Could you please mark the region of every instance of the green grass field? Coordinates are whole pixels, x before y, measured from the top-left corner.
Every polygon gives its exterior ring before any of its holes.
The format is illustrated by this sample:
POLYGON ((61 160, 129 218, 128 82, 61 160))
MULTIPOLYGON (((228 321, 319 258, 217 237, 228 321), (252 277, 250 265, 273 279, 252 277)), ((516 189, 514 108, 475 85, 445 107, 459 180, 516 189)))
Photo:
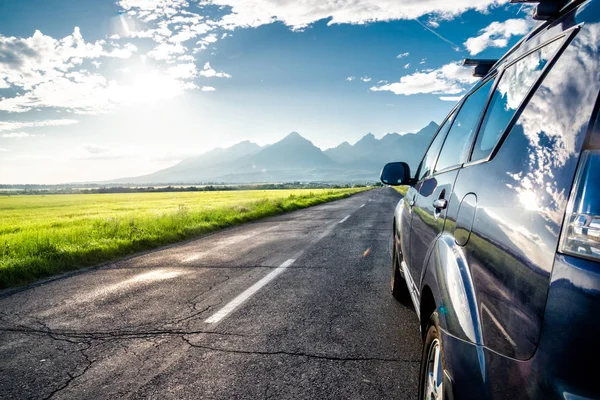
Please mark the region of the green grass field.
POLYGON ((156 193, 47 195, 0 196, 0 289, 21 285, 59 273, 100 263, 139 251, 158 247, 245 222, 347 197, 366 188, 350 189, 327 189, 261 190, 206 192, 180 192, 156 193))

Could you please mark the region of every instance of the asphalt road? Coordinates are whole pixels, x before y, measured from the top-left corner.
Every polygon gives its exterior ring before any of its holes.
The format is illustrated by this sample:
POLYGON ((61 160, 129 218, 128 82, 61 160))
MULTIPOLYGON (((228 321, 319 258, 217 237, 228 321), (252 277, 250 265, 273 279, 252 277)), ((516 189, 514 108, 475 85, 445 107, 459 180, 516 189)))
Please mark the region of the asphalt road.
POLYGON ((0 399, 198 399, 262 399, 271 398, 326 399, 415 399, 421 346, 415 312, 394 301, 389 292, 393 209, 401 196, 390 188, 382 188, 330 203, 263 220, 66 277, 8 295, 0 296, 0 399))

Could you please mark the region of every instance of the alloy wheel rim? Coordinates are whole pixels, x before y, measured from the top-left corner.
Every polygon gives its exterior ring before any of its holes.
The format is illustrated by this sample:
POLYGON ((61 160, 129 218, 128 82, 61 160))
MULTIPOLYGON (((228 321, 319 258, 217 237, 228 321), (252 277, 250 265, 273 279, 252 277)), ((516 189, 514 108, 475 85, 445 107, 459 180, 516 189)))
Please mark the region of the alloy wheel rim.
POLYGON ((429 348, 426 367, 425 376, 426 381, 424 387, 424 394, 423 399, 428 400, 440 400, 443 398, 442 385, 442 374, 441 351, 439 339, 434 339, 429 348))

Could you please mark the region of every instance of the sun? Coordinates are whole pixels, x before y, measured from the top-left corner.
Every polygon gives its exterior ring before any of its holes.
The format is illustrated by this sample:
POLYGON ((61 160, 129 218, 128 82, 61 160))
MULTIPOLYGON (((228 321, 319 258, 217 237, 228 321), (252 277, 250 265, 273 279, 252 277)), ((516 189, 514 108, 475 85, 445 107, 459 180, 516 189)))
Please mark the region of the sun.
POLYGON ((115 98, 119 98, 119 103, 125 105, 146 105, 158 103, 171 99, 181 94, 193 84, 183 82, 171 76, 167 73, 154 69, 141 68, 132 70, 127 74, 127 78, 114 84, 113 87, 115 98))

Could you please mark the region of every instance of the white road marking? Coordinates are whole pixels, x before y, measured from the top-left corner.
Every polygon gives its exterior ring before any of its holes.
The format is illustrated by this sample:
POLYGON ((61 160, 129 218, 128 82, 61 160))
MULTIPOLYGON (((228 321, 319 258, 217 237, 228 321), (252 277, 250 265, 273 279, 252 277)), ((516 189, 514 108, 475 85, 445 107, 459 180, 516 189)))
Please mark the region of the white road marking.
POLYGON ((358 208, 361 208, 365 206, 365 204, 363 204, 358 208))
MULTIPOLYGON (((303 254, 304 250, 294 255, 295 259, 289 259, 282 264, 260 280, 251 286, 232 300, 222 308, 203 322, 213 324, 222 320, 244 302, 281 273, 295 262, 295 260, 303 254)), ((332 225, 312 240, 310 245, 318 242, 332 232, 336 225, 332 225)), ((344 223, 352 215, 346 215, 338 224, 344 223)), ((361 207, 365 207, 365 203, 359 207, 361 207)), ((274 227, 268 230, 276 228, 274 227)))
POLYGON ((243 292, 214 314, 204 321, 206 323, 216 323, 224 318, 264 286, 280 274, 287 268, 295 262, 295 259, 289 259, 278 267, 243 292))
POLYGON ((348 215, 345 217, 340 221, 339 220, 339 224, 341 224, 345 222, 349 217, 350 219, 350 215, 348 215))

